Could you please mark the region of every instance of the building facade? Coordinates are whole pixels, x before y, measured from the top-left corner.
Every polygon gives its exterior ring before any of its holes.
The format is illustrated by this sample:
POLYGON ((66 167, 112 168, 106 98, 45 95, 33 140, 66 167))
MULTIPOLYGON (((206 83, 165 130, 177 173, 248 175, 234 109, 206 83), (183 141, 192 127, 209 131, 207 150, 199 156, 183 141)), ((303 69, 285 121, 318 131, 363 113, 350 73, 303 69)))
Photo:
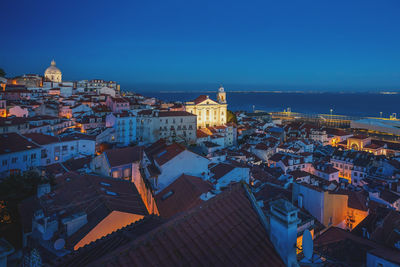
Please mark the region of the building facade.
POLYGON ((137 141, 136 128, 136 119, 134 115, 128 112, 121 113, 112 113, 106 116, 106 127, 113 127, 115 130, 115 141, 118 145, 124 146, 128 145, 137 141))
POLYGON ((223 87, 220 87, 217 94, 217 101, 210 99, 208 95, 202 95, 190 102, 186 102, 185 107, 187 112, 197 115, 197 127, 198 129, 206 127, 215 126, 225 125, 227 121, 227 109, 226 94, 223 87))
POLYGON ((196 143, 196 116, 188 112, 182 111, 167 111, 149 110, 145 110, 138 113, 137 118, 137 137, 140 142, 149 143, 153 143, 162 138, 170 142, 184 142, 190 144, 196 143))

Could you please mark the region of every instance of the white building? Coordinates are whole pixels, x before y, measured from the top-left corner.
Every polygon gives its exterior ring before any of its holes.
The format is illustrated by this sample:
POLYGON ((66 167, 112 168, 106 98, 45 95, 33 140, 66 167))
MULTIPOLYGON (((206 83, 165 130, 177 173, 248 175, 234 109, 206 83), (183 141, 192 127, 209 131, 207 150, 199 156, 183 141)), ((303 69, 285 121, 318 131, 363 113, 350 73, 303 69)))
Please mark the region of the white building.
POLYGON ((106 116, 106 127, 111 127, 115 129, 115 133, 114 134, 116 143, 122 146, 125 146, 137 141, 136 126, 136 119, 135 115, 129 112, 125 112, 121 113, 113 113, 106 116))
POLYGON ((77 134, 72 136, 58 137, 36 133, 32 133, 23 135, 23 136, 38 146, 40 146, 40 152, 39 159, 40 163, 39 166, 45 166, 66 161, 73 158, 79 158, 96 154, 95 153, 95 140, 88 136, 81 134, 77 134))
POLYGON ((25 138, 21 135, 16 133, 9 133, 5 134, 0 134, 0 177, 6 177, 7 175, 16 174, 26 171, 32 168, 40 165, 40 146, 39 146, 25 138))
POLYGON ((200 177, 206 180, 208 179, 208 168, 209 160, 202 156, 188 150, 184 146, 174 143, 170 145, 165 145, 161 140, 151 146, 156 145, 159 143, 163 143, 156 149, 150 147, 146 152, 152 162, 153 166, 157 168, 160 174, 152 181, 155 191, 159 192, 168 186, 183 174, 185 174, 200 177))
POLYGON ((137 136, 139 141, 145 143, 153 143, 162 138, 170 142, 184 142, 188 144, 192 144, 196 143, 196 116, 190 113, 183 111, 169 111, 147 110, 138 112, 137 117, 137 136))
POLYGON ((21 135, 16 133, 0 134, 0 173, 5 175, 23 172, 36 167, 50 165, 54 163, 60 163, 68 160, 72 158, 78 158, 95 154, 95 141, 89 137, 84 135, 67 136, 62 138, 41 134, 29 134, 21 135))
POLYGON ((232 182, 238 182, 243 181, 249 184, 250 174, 250 170, 248 167, 237 164, 227 163, 220 163, 210 169, 211 174, 210 181, 215 184, 217 190, 228 185, 232 182))

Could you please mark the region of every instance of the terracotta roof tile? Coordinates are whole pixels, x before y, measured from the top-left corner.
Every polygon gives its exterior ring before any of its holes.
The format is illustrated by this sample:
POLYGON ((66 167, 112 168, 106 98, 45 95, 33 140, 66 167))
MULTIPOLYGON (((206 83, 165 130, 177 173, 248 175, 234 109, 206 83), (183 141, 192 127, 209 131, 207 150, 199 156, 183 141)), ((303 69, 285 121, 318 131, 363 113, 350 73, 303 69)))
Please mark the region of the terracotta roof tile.
POLYGON ((123 262, 123 266, 148 266, 160 261, 163 266, 232 266, 236 265, 257 266, 267 265, 272 266, 284 266, 283 262, 268 239, 266 231, 260 221, 258 215, 254 210, 243 185, 236 184, 219 195, 186 213, 176 217, 149 233, 106 255, 93 264, 93 266, 120 266, 123 262))
POLYGON ((157 194, 156 199, 157 206, 161 216, 167 218, 168 218, 176 214, 190 209, 204 202, 200 198, 201 195, 211 190, 212 186, 209 182, 205 181, 201 178, 184 174, 183 174, 178 178, 171 184, 163 190, 157 194), (168 193, 170 196, 166 197, 168 193))
POLYGON ((183 146, 176 143, 174 143, 170 145, 159 151, 158 151, 156 155, 153 155, 153 159, 161 166, 168 162, 184 151, 187 150, 183 146))
POLYGON ((105 154, 111 167, 114 167, 129 164, 135 162, 140 161, 142 157, 144 148, 141 146, 135 146, 133 147, 129 147, 112 149, 104 151, 105 154))

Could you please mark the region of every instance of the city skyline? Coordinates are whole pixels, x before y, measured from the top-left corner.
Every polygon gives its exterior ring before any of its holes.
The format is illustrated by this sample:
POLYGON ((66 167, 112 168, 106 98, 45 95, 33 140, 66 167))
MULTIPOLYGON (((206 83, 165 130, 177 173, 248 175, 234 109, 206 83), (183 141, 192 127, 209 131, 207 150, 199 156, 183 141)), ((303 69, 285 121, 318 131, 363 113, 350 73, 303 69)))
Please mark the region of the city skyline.
POLYGON ((154 4, 139 3, 73 2, 67 6, 49 1, 41 1, 41 5, 32 2, 14 1, 3 3, 5 23, 4 34, 7 38, 2 42, 1 66, 10 77, 32 72, 42 75, 52 58, 56 60, 66 80, 95 79, 100 77, 117 81, 128 90, 150 91, 159 90, 211 90, 220 84, 233 90, 377 91, 398 90, 400 82, 400 53, 397 48, 400 42, 397 26, 400 22, 396 12, 400 6, 397 1, 388 1, 383 4, 375 1, 349 3, 341 1, 330 4, 315 1, 295 2, 288 4, 256 2, 240 5, 226 2, 212 3, 188 3, 177 1, 154 4))

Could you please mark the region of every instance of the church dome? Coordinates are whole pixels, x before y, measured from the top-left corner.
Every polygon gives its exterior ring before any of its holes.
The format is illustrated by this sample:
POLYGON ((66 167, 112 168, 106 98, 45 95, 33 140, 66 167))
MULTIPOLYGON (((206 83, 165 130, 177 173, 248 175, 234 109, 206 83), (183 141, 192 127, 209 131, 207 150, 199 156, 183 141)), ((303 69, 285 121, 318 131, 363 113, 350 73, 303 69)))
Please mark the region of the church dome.
POLYGON ((61 74, 61 73, 60 69, 56 67, 56 62, 53 60, 52 59, 51 66, 46 69, 45 74, 45 75, 48 74, 46 75, 57 74, 61 74))

